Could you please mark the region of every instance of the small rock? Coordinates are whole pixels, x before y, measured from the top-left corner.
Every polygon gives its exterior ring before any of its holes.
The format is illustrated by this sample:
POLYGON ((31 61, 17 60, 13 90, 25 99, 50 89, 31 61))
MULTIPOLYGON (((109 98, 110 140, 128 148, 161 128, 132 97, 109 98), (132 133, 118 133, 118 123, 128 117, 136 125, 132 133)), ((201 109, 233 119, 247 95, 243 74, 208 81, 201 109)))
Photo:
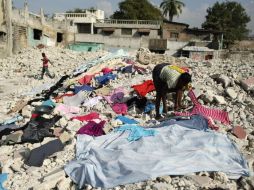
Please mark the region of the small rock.
POLYGON ((164 183, 157 183, 153 185, 152 188, 154 190, 171 190, 172 188, 172 186, 168 184, 164 183))
POLYGON ((224 97, 223 96, 219 96, 217 95, 215 96, 214 97, 215 100, 218 104, 223 105, 228 103, 226 102, 224 97))
POLYGON ((64 178, 66 179, 62 179, 59 183, 58 181, 57 188, 59 190, 70 190, 71 189, 71 185, 72 181, 70 178, 64 178))
POLYGON ((227 88, 225 91, 228 96, 233 99, 236 99, 237 97, 237 93, 231 88, 227 88))

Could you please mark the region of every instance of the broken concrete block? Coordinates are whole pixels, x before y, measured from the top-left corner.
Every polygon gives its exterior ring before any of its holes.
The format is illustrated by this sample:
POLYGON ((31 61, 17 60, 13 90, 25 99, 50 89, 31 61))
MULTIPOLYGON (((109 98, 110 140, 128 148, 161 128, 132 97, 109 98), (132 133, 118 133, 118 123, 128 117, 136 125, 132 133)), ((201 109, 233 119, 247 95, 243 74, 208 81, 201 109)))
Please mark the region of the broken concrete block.
POLYGON ((245 80, 242 80, 241 83, 241 87, 242 85, 243 89, 247 91, 252 90, 254 89, 254 77, 252 77, 245 80))
POLYGON ((189 177, 200 187, 204 187, 208 185, 209 185, 209 183, 213 180, 209 177, 205 176, 191 175, 192 176, 187 176, 189 177))
POLYGON ((226 104, 228 103, 226 102, 224 97, 222 96, 217 96, 219 95, 215 96, 214 95, 214 100, 219 104, 221 105, 226 104))
POLYGON ((56 187, 57 187, 58 190, 70 190, 71 189, 71 185, 72 181, 70 178, 64 178, 64 179, 58 182, 56 187))
POLYGON ((247 138, 247 134, 243 128, 239 126, 237 126, 233 128, 232 133, 237 137, 240 139, 246 139, 247 138))
POLYGON ((225 91, 228 96, 232 99, 238 98, 237 97, 237 93, 231 88, 227 88, 225 91))
POLYGON ((14 159, 21 158, 25 160, 29 158, 30 153, 30 149, 28 148, 22 148, 14 152, 14 156, 13 154, 14 159))
POLYGON ((69 133, 65 131, 59 136, 60 141, 63 143, 63 144, 71 140, 71 137, 69 133))

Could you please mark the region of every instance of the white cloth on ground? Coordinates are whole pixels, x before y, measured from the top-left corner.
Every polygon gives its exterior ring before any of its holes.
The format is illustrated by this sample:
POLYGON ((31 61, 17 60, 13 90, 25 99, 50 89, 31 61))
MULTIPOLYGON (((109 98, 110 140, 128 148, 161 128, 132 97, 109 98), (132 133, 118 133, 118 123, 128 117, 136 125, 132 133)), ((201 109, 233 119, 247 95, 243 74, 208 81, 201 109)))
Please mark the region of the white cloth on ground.
POLYGON ((113 133, 95 138, 85 135, 79 135, 77 138, 77 146, 76 159, 65 166, 65 171, 71 178, 81 189, 85 184, 89 184, 95 187, 110 188, 120 185, 138 182, 166 175, 181 175, 203 171, 219 171, 228 174, 230 178, 237 178, 242 175, 249 175, 247 163, 234 144, 229 139, 226 135, 211 131, 203 131, 187 128, 177 125, 169 126, 155 129, 158 135, 139 139, 141 140, 130 143, 127 139, 129 132, 121 132, 113 133))

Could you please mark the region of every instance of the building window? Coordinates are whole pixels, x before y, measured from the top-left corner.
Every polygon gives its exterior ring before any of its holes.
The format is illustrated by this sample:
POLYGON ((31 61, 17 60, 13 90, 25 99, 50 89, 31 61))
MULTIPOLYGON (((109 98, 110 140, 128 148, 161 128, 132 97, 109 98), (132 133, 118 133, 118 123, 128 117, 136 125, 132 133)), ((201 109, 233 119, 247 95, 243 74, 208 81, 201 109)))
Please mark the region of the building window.
POLYGON ((6 40, 6 33, 4 32, 0 32, 0 42, 6 42, 7 38, 6 40))
POLYGON ((170 34, 170 38, 175 38, 175 39, 179 38, 179 33, 171 32, 170 34))
POLYGON ((42 32, 42 30, 34 29, 33 28, 34 40, 41 40, 42 32))
POLYGON ((132 29, 128 28, 122 28, 121 33, 123 35, 132 35, 132 29))
POLYGON ((63 34, 61 33, 57 33, 57 42, 60 43, 63 41, 63 34))

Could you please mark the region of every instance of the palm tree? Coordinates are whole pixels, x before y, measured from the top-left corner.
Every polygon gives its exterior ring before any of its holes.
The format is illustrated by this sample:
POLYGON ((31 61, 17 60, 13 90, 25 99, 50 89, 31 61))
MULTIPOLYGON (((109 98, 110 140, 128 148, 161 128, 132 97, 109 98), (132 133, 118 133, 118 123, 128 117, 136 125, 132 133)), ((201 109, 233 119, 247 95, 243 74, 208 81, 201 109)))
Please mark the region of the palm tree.
POLYGON ((173 18, 176 14, 178 17, 181 12, 182 14, 182 7, 186 6, 185 5, 184 3, 179 0, 163 0, 163 1, 160 5, 160 9, 161 7, 163 11, 163 15, 166 16, 168 15, 169 16, 169 20, 172 21, 173 21, 173 18))

